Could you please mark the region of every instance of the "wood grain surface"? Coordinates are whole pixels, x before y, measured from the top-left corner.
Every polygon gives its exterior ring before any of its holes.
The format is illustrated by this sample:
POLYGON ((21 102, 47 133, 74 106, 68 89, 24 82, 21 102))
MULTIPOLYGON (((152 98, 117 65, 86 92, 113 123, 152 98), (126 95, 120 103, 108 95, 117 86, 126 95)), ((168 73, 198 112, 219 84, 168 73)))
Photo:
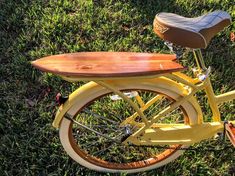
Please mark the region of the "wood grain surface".
POLYGON ((48 56, 34 61, 32 63, 33 66, 43 71, 52 73, 64 76, 83 77, 121 77, 144 76, 154 75, 156 74, 173 72, 180 71, 184 69, 184 67, 174 61, 176 59, 175 55, 165 54, 138 53, 130 52, 80 52, 78 53, 73 53, 57 55, 48 56))

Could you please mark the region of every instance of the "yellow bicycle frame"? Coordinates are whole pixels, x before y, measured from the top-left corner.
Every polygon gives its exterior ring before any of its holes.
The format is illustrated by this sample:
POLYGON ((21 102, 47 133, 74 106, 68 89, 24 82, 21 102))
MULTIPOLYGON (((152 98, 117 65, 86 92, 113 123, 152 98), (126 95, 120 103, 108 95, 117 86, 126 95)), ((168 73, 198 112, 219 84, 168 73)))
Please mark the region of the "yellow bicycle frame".
MULTIPOLYGON (((227 101, 235 100, 235 90, 221 95, 215 95, 208 75, 203 75, 206 77, 202 80, 196 78, 192 78, 182 73, 176 72, 177 73, 158 75, 154 77, 159 77, 166 81, 173 80, 172 83, 180 85, 180 91, 184 92, 184 96, 159 113, 154 116, 151 120, 147 120, 143 112, 147 107, 154 103, 154 101, 144 105, 137 97, 137 100, 141 106, 140 108, 112 84, 112 81, 100 80, 96 78, 90 78, 90 80, 94 81, 98 84, 110 90, 121 97, 131 105, 135 109, 136 113, 130 117, 123 121, 121 125, 129 124, 133 123, 134 125, 139 126, 139 130, 127 138, 123 143, 130 143, 138 145, 146 145, 169 144, 184 144, 188 145, 212 137, 217 133, 223 131, 224 126, 224 122, 222 121, 220 116, 219 105, 227 101), (198 114, 198 123, 193 125, 177 124, 159 124, 155 122, 159 119, 181 105, 200 90, 204 90, 207 96, 209 104, 213 114, 211 122, 204 122, 200 107, 195 105, 196 110, 198 114), (138 116, 141 117, 143 123, 136 123, 134 119, 138 116)), ((58 128, 63 117, 68 110, 72 107, 76 100, 77 96, 90 96, 88 95, 82 95, 82 92, 90 88, 91 84, 86 84, 70 95, 68 101, 59 108, 53 123, 54 127, 58 128)), ((194 50, 194 54, 198 68, 198 73, 203 74, 207 71, 200 50, 194 50)), ((69 81, 78 81, 78 78, 68 77, 63 78, 69 81)), ((148 79, 152 77, 143 77, 144 79, 148 79)), ((118 79, 125 79, 123 78, 115 78, 118 79)), ((134 78, 126 78, 129 79, 136 79, 134 78)), ((138 77, 139 80, 142 77, 138 77)), ((231 122, 235 124, 235 121, 231 122)))

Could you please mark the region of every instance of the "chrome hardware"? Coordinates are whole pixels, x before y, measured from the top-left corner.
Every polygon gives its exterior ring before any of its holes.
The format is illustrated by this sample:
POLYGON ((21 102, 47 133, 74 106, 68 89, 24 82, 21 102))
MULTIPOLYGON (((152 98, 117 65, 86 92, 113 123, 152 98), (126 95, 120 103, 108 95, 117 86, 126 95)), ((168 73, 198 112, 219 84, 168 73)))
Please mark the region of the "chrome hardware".
POLYGON ((182 57, 186 49, 182 47, 174 45, 174 44, 167 41, 163 43, 170 49, 171 53, 172 51, 175 55, 176 54, 177 59, 183 58, 182 57))
MULTIPOLYGON (((123 94, 129 98, 132 98, 138 96, 138 92, 134 91, 130 91, 132 92, 126 92, 123 94)), ((113 95, 109 97, 112 98, 110 99, 116 101, 114 100, 118 100, 123 99, 118 95, 113 95)))
POLYGON ((198 74, 198 79, 201 81, 203 81, 210 75, 211 71, 211 67, 209 65, 208 70, 207 68, 204 74, 198 74))

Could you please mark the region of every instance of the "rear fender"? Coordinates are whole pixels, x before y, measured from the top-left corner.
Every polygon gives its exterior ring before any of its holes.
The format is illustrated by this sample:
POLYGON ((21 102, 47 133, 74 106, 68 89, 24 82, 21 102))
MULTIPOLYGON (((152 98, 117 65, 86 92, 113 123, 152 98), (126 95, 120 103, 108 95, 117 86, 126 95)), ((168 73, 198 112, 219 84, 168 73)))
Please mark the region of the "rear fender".
MULTIPOLYGON (((59 128, 62 119, 68 110, 69 110, 71 116, 75 115, 77 111, 75 108, 71 108, 77 103, 81 103, 78 101, 86 99, 88 101, 89 101, 89 97, 94 97, 91 95, 97 94, 97 92, 102 91, 102 92, 106 91, 107 93, 111 92, 109 90, 101 86, 96 83, 92 81, 82 86, 76 90, 71 94, 69 96, 67 101, 59 107, 52 125, 56 128, 59 128)), ((135 80, 137 79, 125 80, 117 80, 109 81, 111 80, 104 81, 107 83, 115 87, 120 87, 120 86, 124 89, 128 89, 128 86, 130 89, 130 85, 138 85, 139 83, 150 86, 157 85, 158 90, 164 93, 169 95, 173 92, 178 94, 182 96, 186 96, 188 93, 187 89, 184 88, 184 86, 170 79, 163 77, 158 77, 160 78, 148 79, 141 79, 135 80)), ((202 123, 202 113, 201 109, 196 100, 193 96, 189 100, 197 113, 192 123, 190 124, 198 124, 202 123)))

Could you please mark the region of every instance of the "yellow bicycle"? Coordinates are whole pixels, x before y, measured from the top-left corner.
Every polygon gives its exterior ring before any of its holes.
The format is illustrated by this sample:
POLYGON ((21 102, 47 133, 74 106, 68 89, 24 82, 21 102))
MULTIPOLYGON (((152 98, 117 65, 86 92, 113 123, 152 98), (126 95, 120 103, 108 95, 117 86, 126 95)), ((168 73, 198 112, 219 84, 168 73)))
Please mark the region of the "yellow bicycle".
POLYGON ((32 62, 33 66, 43 71, 50 72, 60 76, 69 82, 90 81, 79 88, 66 98, 61 96, 57 97, 61 105, 58 110, 53 123, 54 127, 59 128, 59 134, 61 142, 66 152, 76 161, 82 165, 91 169, 104 172, 123 172, 130 173, 148 170, 165 165, 180 156, 189 145, 212 137, 219 133, 225 132, 235 148, 235 121, 221 121, 219 106, 226 101, 231 101, 235 99, 235 91, 215 96, 210 79, 210 67, 206 68, 200 48, 206 48, 213 36, 231 23, 231 18, 229 14, 223 11, 215 11, 196 18, 187 18, 171 13, 160 13, 156 15, 154 22, 154 30, 156 34, 167 42, 169 46, 175 54, 163 54, 120 52, 85 52, 55 55, 42 58, 32 62), (197 67, 193 71, 193 77, 180 72, 186 69, 176 61, 178 60, 186 48, 190 49, 194 54, 197 67), (209 122, 205 120, 196 96, 197 91, 205 91, 213 115, 209 122))

